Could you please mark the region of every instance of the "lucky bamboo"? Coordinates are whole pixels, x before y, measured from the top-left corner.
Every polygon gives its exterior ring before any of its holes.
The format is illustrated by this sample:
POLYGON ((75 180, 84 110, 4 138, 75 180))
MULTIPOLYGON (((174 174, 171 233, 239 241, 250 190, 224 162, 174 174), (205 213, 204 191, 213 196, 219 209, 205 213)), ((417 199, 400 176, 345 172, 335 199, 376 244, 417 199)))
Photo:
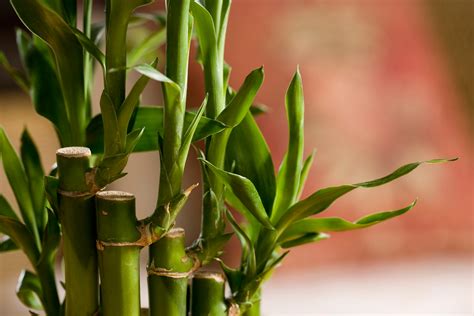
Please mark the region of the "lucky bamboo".
POLYGON ((227 311, 228 309, 225 300, 225 280, 223 274, 212 272, 200 271, 193 276, 192 283, 191 316, 206 316, 210 315, 215 316, 224 316, 228 314, 227 311))
POLYGON ((87 176, 90 169, 89 160, 91 153, 89 149, 82 147, 67 147, 58 150, 56 154, 59 178, 58 200, 59 204, 59 216, 62 227, 66 289, 66 307, 65 312, 66 316, 85 315, 91 315, 97 312, 99 307, 98 282, 98 271, 96 245, 96 226, 94 196, 90 191, 90 185, 87 176))

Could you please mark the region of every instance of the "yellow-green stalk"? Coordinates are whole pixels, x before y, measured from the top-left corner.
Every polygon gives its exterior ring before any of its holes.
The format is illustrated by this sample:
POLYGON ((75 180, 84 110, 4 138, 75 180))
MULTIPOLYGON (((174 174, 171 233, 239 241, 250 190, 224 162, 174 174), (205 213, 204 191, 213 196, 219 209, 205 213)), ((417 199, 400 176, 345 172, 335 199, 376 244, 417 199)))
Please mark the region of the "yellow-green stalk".
POLYGON ((192 287, 191 314, 194 316, 206 316, 210 315, 215 316, 225 316, 228 314, 225 299, 225 280, 223 275, 219 273, 201 271, 195 274, 192 280, 192 287))

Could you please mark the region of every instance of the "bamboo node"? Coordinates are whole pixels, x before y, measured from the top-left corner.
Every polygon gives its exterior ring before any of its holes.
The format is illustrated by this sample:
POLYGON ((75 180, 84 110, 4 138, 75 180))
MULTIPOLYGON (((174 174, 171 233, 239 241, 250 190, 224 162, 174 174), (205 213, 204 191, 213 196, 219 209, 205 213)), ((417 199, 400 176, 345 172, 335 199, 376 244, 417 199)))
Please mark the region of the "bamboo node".
POLYGON ((191 259, 195 262, 194 263, 193 267, 189 270, 185 272, 180 272, 174 271, 171 269, 162 268, 158 267, 155 267, 153 261, 147 268, 147 272, 149 276, 151 275, 160 276, 177 279, 185 278, 189 278, 192 275, 198 270, 200 266, 200 261, 195 257, 193 256, 187 257, 191 259))
POLYGON ((240 312, 240 308, 238 304, 234 301, 230 301, 229 304, 228 312, 228 316, 237 316, 241 315, 240 312))

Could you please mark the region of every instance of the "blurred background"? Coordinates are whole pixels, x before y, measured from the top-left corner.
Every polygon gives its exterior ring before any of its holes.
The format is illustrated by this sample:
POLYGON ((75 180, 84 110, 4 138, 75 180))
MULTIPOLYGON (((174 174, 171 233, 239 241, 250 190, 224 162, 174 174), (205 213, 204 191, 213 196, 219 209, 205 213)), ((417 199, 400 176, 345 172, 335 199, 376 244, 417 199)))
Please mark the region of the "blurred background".
MULTIPOLYGON (((472 314, 474 301, 473 228, 474 188, 473 166, 474 104, 474 0, 235 0, 232 6, 225 57, 233 68, 230 84, 237 88, 247 73, 261 65, 265 66, 266 79, 257 100, 270 108, 267 114, 259 116, 258 121, 274 156, 275 165, 279 165, 288 143, 284 105, 286 88, 298 64, 301 70, 305 86, 306 120, 305 126, 306 154, 316 148, 317 154, 304 195, 326 186, 363 181, 382 176, 404 163, 432 158, 460 156, 460 161, 446 165, 423 166, 408 176, 383 188, 361 189, 337 201, 325 215, 340 216, 353 220, 368 212, 397 208, 419 198, 416 209, 404 216, 366 230, 335 234, 329 240, 295 249, 263 289, 263 315, 374 314, 472 314)), ((23 127, 27 126, 41 150, 45 168, 52 166, 58 145, 52 128, 46 120, 35 114, 27 96, 14 86, 4 72, 0 70, 0 122, 17 147, 23 127)), ((112 186, 136 194, 140 218, 150 213, 156 201, 159 160, 157 152, 133 155, 127 168, 128 176, 112 186)), ((15 284, 21 269, 29 265, 21 252, 0 254, 0 315, 26 315, 15 295, 15 284)), ((15 65, 19 66, 13 28, 20 25, 7 1, 0 3, 0 48, 15 65)), ((200 197, 197 189, 178 222, 186 228, 189 242, 197 237, 200 227, 200 197)), ((198 106, 203 96, 203 82, 200 68, 194 61, 190 68, 189 106, 198 106)), ((185 185, 200 179, 198 166, 193 155, 189 161, 185 185)), ((160 104, 159 86, 151 84, 145 98, 150 104, 160 104)), ((225 255, 229 262, 238 262, 238 243, 233 239, 225 255)), ((0 190, 13 204, 14 200, 2 169, 0 173, 0 190)), ((143 281, 143 305, 147 305, 146 286, 143 281)), ((97 4, 98 18, 103 9, 97 4)), ((102 92, 98 82, 95 94, 102 92)), ((162 0, 155 7, 162 7, 162 0)))

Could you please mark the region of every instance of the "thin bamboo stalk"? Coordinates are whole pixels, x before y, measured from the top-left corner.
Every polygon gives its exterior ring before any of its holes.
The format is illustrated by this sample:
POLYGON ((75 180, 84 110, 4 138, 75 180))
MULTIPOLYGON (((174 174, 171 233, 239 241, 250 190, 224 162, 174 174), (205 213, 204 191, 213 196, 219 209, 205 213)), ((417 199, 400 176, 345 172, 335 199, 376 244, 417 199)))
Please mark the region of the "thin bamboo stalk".
POLYGON ((171 229, 168 234, 150 246, 150 261, 148 269, 149 299, 151 316, 182 316, 187 315, 187 294, 188 278, 194 267, 194 261, 186 254, 185 249, 184 230, 180 228, 171 229))
POLYGON ((227 316, 227 307, 225 303, 225 280, 222 274, 210 272, 199 272, 194 275, 192 282, 192 289, 191 314, 194 316, 206 316, 210 315, 217 316, 227 316))
POLYGON ((59 188, 58 192, 59 216, 62 226, 65 272, 66 296, 66 307, 65 312, 66 316, 83 315, 92 315, 98 311, 98 280, 97 257, 95 242, 96 238, 95 209, 93 196, 90 192, 86 176, 89 169, 89 158, 91 154, 90 149, 83 147, 67 147, 58 150, 56 154, 59 174, 59 188))
POLYGON ((99 262, 101 282, 102 316, 140 316, 140 262, 141 234, 137 227, 137 221, 135 211, 135 198, 133 194, 117 191, 104 191, 96 194, 97 224, 97 247, 99 255, 99 262))

